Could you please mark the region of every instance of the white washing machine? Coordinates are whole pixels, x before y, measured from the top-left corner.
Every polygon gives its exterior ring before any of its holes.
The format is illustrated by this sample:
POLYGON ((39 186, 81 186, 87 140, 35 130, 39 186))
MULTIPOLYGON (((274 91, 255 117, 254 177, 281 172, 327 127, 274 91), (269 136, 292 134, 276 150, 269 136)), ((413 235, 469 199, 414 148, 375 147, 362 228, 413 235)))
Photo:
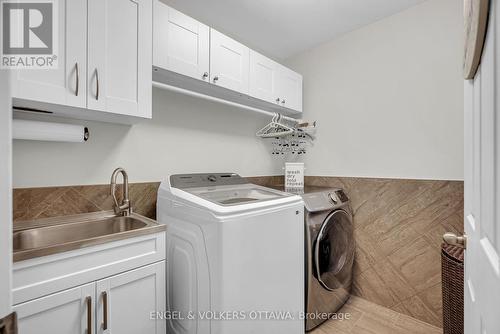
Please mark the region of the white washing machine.
POLYGON ((304 204, 300 196, 293 195, 249 183, 237 174, 224 173, 220 174, 197 174, 173 175, 161 185, 158 193, 157 216, 159 222, 167 225, 167 307, 168 311, 167 332, 178 334, 244 334, 248 333, 271 334, 304 334, 304 322, 300 316, 304 309, 304 204))

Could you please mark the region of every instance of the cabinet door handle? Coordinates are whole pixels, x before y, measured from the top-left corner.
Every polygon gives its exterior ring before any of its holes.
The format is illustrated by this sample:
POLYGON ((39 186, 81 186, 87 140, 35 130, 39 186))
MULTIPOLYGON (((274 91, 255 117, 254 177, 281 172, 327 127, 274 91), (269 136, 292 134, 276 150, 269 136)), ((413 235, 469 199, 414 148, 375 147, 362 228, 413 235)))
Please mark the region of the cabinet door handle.
POLYGON ((87 298, 86 296, 87 314, 87 334, 92 334, 92 299, 89 295, 87 298))
POLYGON ((103 321, 102 328, 103 330, 107 330, 108 328, 108 296, 106 291, 103 291, 101 294, 103 302, 103 321))
POLYGON ((76 77, 76 81, 75 96, 78 96, 79 92, 79 71, 78 62, 76 62, 75 65, 76 77))
POLYGON ((213 81, 214 83, 218 81, 219 79, 218 75, 217 77, 216 75, 213 79, 213 81))
POLYGON ((278 104, 280 102, 280 98, 277 98, 276 101, 278 104))
POLYGON ((95 71, 96 81, 96 100, 100 99, 99 98, 99 79, 98 70, 96 67, 95 71))
POLYGON ((285 104, 285 100, 283 99, 281 103, 284 105, 285 104))
POLYGON ((204 72, 203 76, 202 77, 204 81, 209 75, 208 72, 204 72))

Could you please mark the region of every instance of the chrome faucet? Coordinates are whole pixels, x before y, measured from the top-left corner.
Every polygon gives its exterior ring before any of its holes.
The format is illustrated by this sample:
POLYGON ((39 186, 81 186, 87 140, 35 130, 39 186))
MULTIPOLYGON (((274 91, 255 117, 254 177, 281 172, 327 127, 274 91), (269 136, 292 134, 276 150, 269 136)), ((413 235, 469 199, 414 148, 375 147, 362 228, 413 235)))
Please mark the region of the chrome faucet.
POLYGON ((125 216, 129 216, 132 212, 131 204, 130 203, 128 189, 128 175, 126 171, 122 168, 116 168, 113 172, 110 185, 111 195, 114 201, 114 211, 116 215, 125 216), (123 203, 119 204, 116 196, 116 180, 119 173, 121 173, 123 177, 123 195, 122 202, 123 203))

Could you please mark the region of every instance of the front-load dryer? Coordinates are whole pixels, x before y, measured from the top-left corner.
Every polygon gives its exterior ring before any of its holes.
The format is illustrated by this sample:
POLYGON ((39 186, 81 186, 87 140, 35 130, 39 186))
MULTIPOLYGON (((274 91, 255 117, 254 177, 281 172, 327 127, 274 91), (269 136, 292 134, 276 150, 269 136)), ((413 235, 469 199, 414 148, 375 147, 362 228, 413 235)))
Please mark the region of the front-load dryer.
POLYGON ((353 224, 352 213, 348 198, 342 189, 329 189, 302 194, 305 206, 306 290, 306 330, 308 331, 316 327, 325 321, 341 308, 350 296, 352 281, 352 274, 355 252, 355 245, 353 233, 353 224))
POLYGON ((157 215, 159 222, 167 225, 166 235, 167 291, 167 332, 174 334, 245 334, 249 333, 270 334, 302 334, 304 330, 304 318, 299 316, 304 310, 304 287, 305 283, 303 242, 304 238, 304 204, 300 196, 293 195, 249 183, 235 173, 219 174, 197 174, 173 175, 160 186, 158 194, 157 215))

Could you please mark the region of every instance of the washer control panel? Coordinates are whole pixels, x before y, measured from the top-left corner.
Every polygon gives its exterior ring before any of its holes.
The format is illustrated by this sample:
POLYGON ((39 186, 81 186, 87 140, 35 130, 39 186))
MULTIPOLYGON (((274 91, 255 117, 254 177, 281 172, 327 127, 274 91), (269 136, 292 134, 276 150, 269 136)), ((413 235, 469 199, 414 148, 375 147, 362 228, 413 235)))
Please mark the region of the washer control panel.
POLYGON ((179 174, 170 176, 170 183, 172 187, 183 189, 199 187, 206 187, 226 185, 232 185, 247 184, 248 181, 235 173, 208 173, 206 174, 179 174))

